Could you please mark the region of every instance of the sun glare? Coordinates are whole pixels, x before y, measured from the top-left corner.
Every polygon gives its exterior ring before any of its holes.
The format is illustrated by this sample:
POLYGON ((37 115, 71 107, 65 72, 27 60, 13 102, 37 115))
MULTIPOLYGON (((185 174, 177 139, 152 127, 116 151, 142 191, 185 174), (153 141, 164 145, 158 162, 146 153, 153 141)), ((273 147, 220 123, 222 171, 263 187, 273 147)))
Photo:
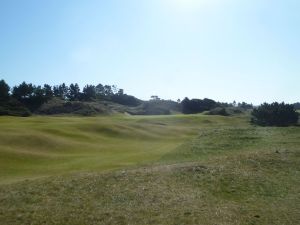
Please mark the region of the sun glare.
POLYGON ((176 10, 185 11, 193 11, 198 9, 212 4, 216 2, 216 0, 166 0, 169 6, 175 8, 176 10))

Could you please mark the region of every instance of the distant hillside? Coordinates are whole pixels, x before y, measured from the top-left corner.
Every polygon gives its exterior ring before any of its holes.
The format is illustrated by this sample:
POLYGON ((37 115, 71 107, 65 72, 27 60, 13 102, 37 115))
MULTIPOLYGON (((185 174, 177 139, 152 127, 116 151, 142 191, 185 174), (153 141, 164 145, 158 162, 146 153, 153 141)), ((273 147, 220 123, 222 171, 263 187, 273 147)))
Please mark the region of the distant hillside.
POLYGON ((49 101, 45 103, 33 113, 38 114, 46 115, 65 114, 73 114, 89 116, 91 115, 104 114, 127 113, 133 115, 167 115, 176 113, 180 113, 180 104, 169 100, 145 101, 141 101, 141 104, 137 106, 128 106, 117 103, 112 101, 102 100, 96 100, 87 102, 85 101, 66 101, 54 98, 49 101))
POLYGON ((124 112, 131 111, 128 109, 141 105, 143 101, 133 96, 125 94, 123 89, 119 89, 114 85, 105 85, 99 84, 95 86, 93 85, 87 85, 81 90, 78 84, 71 84, 68 86, 64 83, 59 85, 53 86, 46 84, 43 86, 38 86, 24 82, 17 86, 10 88, 4 80, 0 80, 0 115, 24 116, 28 116, 32 114, 43 114, 47 115, 60 114, 75 114, 84 115, 107 114, 118 112, 124 112))
POLYGON ((249 109, 253 108, 252 104, 248 104, 244 102, 240 103, 220 103, 208 98, 200 99, 190 99, 186 98, 182 101, 163 100, 156 96, 151 96, 151 100, 147 101, 140 100, 134 96, 126 94, 123 89, 119 89, 114 85, 87 85, 81 90, 77 83, 67 86, 65 83, 58 85, 51 86, 47 84, 39 86, 24 82, 12 88, 3 80, 0 80, 0 115, 25 116, 29 116, 32 114, 51 115, 60 114, 70 114, 90 116, 91 115, 103 114, 126 113, 134 115, 165 115, 181 113, 188 114, 205 113, 209 115, 218 115, 227 116, 244 112, 249 109))

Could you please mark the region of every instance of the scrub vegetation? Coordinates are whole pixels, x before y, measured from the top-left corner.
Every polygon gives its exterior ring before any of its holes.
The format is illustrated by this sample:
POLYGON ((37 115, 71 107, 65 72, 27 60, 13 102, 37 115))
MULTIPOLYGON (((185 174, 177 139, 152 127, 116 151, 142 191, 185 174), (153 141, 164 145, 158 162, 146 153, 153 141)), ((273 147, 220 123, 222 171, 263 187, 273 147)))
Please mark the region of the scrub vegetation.
POLYGON ((206 98, 202 100, 198 99, 191 99, 186 98, 182 101, 179 99, 176 101, 162 99, 154 94, 149 101, 140 100, 134 96, 126 94, 123 89, 119 89, 114 85, 90 85, 88 84, 81 90, 77 83, 71 83, 68 87, 65 83, 53 86, 46 84, 42 86, 24 82, 12 88, 3 80, 0 80, 0 115, 19 116, 41 115, 70 114, 87 116, 105 114, 123 113, 125 112, 132 115, 167 115, 179 113, 192 114, 211 110, 210 114, 217 115, 231 115, 224 109, 232 106, 239 107, 243 111, 253 108, 252 104, 248 104, 244 102, 240 103, 222 103, 206 98))

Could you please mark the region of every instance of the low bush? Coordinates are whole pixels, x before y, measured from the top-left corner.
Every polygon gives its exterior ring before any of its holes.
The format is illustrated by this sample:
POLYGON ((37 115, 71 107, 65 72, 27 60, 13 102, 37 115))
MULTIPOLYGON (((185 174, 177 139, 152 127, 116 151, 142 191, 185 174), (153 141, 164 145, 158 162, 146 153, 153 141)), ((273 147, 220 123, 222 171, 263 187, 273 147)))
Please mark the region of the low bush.
POLYGON ((220 107, 216 107, 218 108, 215 108, 205 113, 207 115, 218 115, 225 116, 229 116, 229 115, 225 108, 220 107))
POLYGON ((252 111, 252 120, 251 118, 252 123, 263 126, 286 126, 293 125, 297 124, 299 115, 294 108, 294 107, 295 106, 287 104, 274 102, 276 103, 269 104, 265 103, 260 106, 252 111))
POLYGON ((6 101, 1 101, 0 104, 0 116, 4 115, 13 116, 18 116, 27 117, 31 115, 31 113, 23 104, 16 100, 12 98, 6 101))
POLYGON ((44 104, 36 113, 49 115, 60 114, 75 114, 87 116, 92 115, 103 113, 103 111, 101 107, 92 103, 88 102, 70 101, 64 102, 66 101, 58 99, 54 99, 44 104))

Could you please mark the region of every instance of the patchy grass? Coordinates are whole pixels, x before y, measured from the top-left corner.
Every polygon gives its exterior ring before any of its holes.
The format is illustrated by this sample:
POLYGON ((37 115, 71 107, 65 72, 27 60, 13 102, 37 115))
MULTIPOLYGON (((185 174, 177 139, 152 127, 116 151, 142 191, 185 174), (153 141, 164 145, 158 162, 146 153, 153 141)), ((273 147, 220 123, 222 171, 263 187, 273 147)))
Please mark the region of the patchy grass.
POLYGON ((284 128, 274 127, 261 127, 245 125, 239 126, 224 126, 208 129, 205 127, 199 130, 199 134, 194 138, 188 140, 173 151, 166 154, 161 158, 165 162, 190 161, 203 161, 213 158, 211 157, 232 156, 238 153, 257 151, 263 152, 266 151, 279 151, 288 149, 293 150, 299 150, 300 142, 300 127, 288 127, 284 128))
POLYGON ((298 224, 300 218, 299 213, 300 207, 299 191, 300 184, 299 165, 299 153, 285 151, 281 153, 270 152, 264 153, 239 154, 232 158, 217 159, 206 163, 194 163, 176 164, 169 166, 162 166, 102 174, 76 174, 72 176, 62 176, 23 182, 7 185, 0 187, 0 224, 99 224, 204 224, 208 225, 221 224, 298 224))
POLYGON ((177 116, 125 117, 65 118, 41 117, 29 118, 12 123, 0 136, 5 142, 1 142, 1 169, 9 171, 4 164, 10 155, 8 149, 4 151, 3 145, 16 154, 24 151, 20 158, 27 155, 28 165, 16 156, 10 163, 18 168, 6 177, 2 175, 3 183, 0 187, 0 224, 30 224, 34 225, 51 224, 79 225, 84 224, 168 224, 243 225, 280 225, 284 224, 293 225, 300 224, 300 127, 276 128, 257 127, 249 125, 246 117, 191 116, 175 115, 177 116), (7 142, 9 135, 18 134, 20 138, 23 130, 29 131, 23 133, 26 137, 18 143, 7 142), (40 161, 42 157, 50 157, 53 161, 53 168, 33 173, 38 168, 44 169, 48 161, 40 161), (107 158, 103 159, 104 155, 98 145, 107 147, 107 158), (29 173, 31 177, 47 176, 43 178, 25 180, 29 173), (27 165, 29 169, 24 172, 18 170, 27 165), (61 159, 66 167, 59 167, 61 159), (34 138, 30 139, 28 134, 34 134, 34 138), (12 133, 5 137, 11 128, 12 133), (21 149, 20 143, 27 147, 21 149), (40 162, 39 166, 30 164, 40 162), (119 168, 115 171, 109 171, 113 168, 119 168), (16 176, 22 181, 15 181, 16 176), (44 141, 52 138, 43 145, 44 141))

